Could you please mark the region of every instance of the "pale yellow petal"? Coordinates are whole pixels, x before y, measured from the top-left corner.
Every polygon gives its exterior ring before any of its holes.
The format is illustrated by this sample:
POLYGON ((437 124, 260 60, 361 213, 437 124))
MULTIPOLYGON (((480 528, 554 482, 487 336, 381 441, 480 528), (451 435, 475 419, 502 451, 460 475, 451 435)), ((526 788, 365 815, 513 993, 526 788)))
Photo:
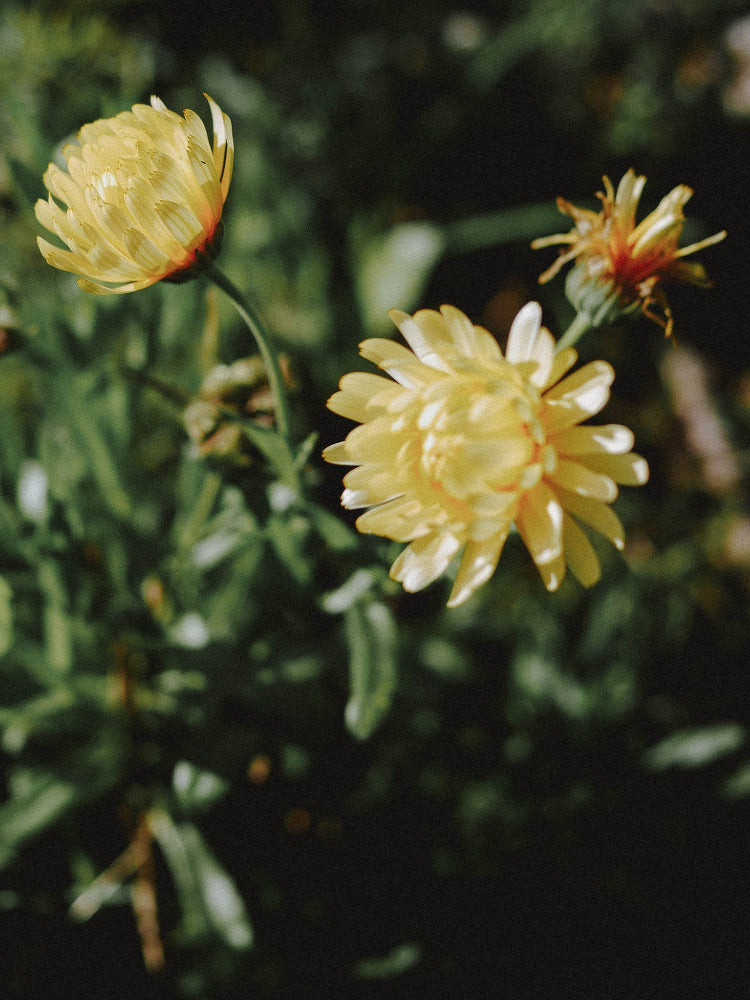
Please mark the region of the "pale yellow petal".
POLYGON ((345 488, 342 494, 341 503, 347 509, 355 509, 380 504, 393 499, 403 494, 403 489, 399 484, 398 478, 394 476, 393 469, 368 463, 357 467, 349 471, 344 477, 343 481, 345 488))
POLYGON ((365 358, 384 370, 401 385, 410 388, 420 388, 442 378, 442 374, 422 364, 409 349, 396 342, 381 338, 370 338, 360 343, 360 354, 365 358))
POLYGON ((577 426, 569 428, 554 437, 554 445, 562 453, 566 455, 590 455, 602 453, 611 455, 627 453, 634 445, 634 437, 632 431, 622 425, 610 424, 595 426, 577 426))
MULTIPOLYGON (((582 463, 571 460, 561 459, 553 472, 548 475, 550 482, 569 491, 580 495, 607 502, 612 502, 618 496, 618 490, 615 482, 611 476, 597 472, 590 468, 588 463, 594 459, 587 457, 587 465, 582 463)), ((611 461, 621 456, 607 456, 607 461, 611 461)))
POLYGON ((212 120, 214 134, 212 151, 216 172, 220 180, 223 199, 226 200, 227 195, 233 172, 234 150, 233 130, 229 116, 224 113, 208 94, 204 94, 209 104, 212 120))
POLYGON ((528 361, 532 358, 541 327, 542 310, 540 305, 535 302, 529 302, 518 312, 511 325, 506 348, 505 357, 512 364, 528 361))
POLYGON ((403 392, 401 387, 380 376, 367 372, 355 372, 344 375, 339 383, 339 391, 333 394, 326 404, 330 410, 344 417, 362 422, 385 411, 389 403, 403 392))
POLYGON ((449 531, 434 533, 414 541, 402 551, 393 564, 390 571, 391 577, 401 583, 407 592, 419 591, 439 577, 446 569, 462 545, 462 540, 449 531))
POLYGON ((591 587, 598 581, 601 575, 601 568, 599 559, 591 543, 583 531, 569 516, 565 514, 563 532, 565 557, 568 568, 584 587, 591 587))
POLYGON ((621 485, 630 486, 637 486, 644 485, 649 479, 649 469, 646 460, 635 452, 630 454, 612 455, 601 454, 586 456, 586 463, 589 468, 610 478, 621 485))
POLYGON ((618 550, 623 550, 625 541, 625 533, 622 523, 612 507, 602 501, 562 490, 556 490, 557 496, 564 510, 570 513, 613 543, 618 550))
POLYGON ((484 542, 468 541, 462 554, 459 569, 447 603, 448 607, 457 607, 469 599, 478 588, 488 581, 495 571, 505 542, 508 536, 508 527, 501 532, 484 542))
POLYGON ((427 535, 433 531, 433 525, 426 522, 423 508, 419 501, 404 495, 367 510, 356 520, 356 527, 360 532, 389 538, 401 542, 409 542, 427 535))
POLYGON ((396 310, 390 310, 389 315, 396 325, 416 357, 427 367, 447 372, 453 370, 445 358, 445 354, 450 353, 453 348, 453 342, 447 322, 441 314, 433 310, 423 309, 411 316, 396 310))
POLYGON ((440 311, 448 326, 449 332, 455 345, 460 353, 466 357, 484 361, 493 361, 500 360, 502 356, 499 346, 495 338, 486 330, 473 324, 465 314, 455 307, 448 305, 441 305, 440 311))
MULTIPOLYGON (((562 531, 563 511, 552 490, 540 483, 537 487, 523 495, 520 501, 516 523, 520 534, 535 563, 539 567, 552 565, 557 566, 563 552, 562 531)), ((555 573, 559 577, 559 569, 555 573)))

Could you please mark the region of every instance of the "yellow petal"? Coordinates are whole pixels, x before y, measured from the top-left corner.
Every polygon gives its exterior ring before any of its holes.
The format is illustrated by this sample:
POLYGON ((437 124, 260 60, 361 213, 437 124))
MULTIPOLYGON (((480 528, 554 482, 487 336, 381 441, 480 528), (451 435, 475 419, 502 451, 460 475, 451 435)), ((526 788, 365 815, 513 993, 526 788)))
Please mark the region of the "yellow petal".
POLYGON ((554 437, 555 447, 565 455, 623 454, 629 451, 633 446, 634 438, 632 431, 622 425, 610 424, 597 426, 577 426, 567 429, 554 437))
POLYGON ((613 509, 605 502, 559 489, 557 493, 558 499, 564 509, 608 539, 620 550, 624 549, 625 533, 622 523, 613 509))
POLYGON ((580 527, 567 514, 564 519, 564 525, 563 532, 565 557, 568 568, 583 586, 591 587, 599 580, 601 573, 601 566, 597 555, 590 541, 580 527))
POLYGON ((445 570, 462 545, 462 541, 449 531, 434 533, 414 541, 401 552, 391 567, 390 576, 401 583, 407 592, 419 591, 439 577, 445 570))
POLYGON ((497 534, 493 538, 482 542, 470 541, 466 544, 450 596, 447 603, 447 607, 456 607, 468 600, 477 589, 490 579, 496 568, 510 529, 506 527, 503 531, 497 534))
MULTIPOLYGON (((589 463, 593 463, 593 457, 587 457, 587 465, 571 460, 561 459, 552 473, 548 477, 551 482, 569 491, 580 495, 607 502, 613 501, 618 496, 618 489, 611 476, 597 472, 589 468, 589 463)), ((607 461, 613 461, 621 456, 607 456, 607 461)))
POLYGON ((621 485, 632 486, 644 485, 649 479, 649 468, 645 458, 635 453, 629 453, 620 455, 590 455, 586 457, 586 463, 589 468, 608 477, 621 485))

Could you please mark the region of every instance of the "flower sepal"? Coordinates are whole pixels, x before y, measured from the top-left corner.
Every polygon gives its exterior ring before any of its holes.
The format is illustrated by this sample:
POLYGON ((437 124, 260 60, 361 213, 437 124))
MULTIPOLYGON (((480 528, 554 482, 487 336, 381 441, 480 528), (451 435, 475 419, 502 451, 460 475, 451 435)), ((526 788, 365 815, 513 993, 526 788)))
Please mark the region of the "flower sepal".
POLYGON ((568 300, 578 313, 584 314, 592 329, 605 324, 613 323, 622 316, 630 314, 641 306, 638 302, 624 303, 613 280, 603 280, 597 275, 592 275, 584 262, 573 267, 568 273, 565 283, 565 293, 568 300))
POLYGON ((195 251, 192 261, 187 265, 162 279, 165 283, 182 284, 200 277, 207 271, 209 266, 218 256, 222 248, 224 233, 224 224, 222 219, 217 226, 212 238, 206 242, 204 247, 195 251))

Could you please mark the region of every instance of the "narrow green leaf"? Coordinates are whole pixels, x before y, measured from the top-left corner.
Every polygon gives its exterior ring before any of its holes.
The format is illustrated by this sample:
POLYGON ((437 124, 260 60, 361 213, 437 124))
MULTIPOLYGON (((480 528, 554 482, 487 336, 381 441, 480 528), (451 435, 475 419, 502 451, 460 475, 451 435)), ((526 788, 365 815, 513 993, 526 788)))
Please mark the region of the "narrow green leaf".
POLYGON ((0 576, 0 656, 4 656, 12 646, 13 638, 12 590, 6 580, 0 576))
POLYGON ((350 697, 345 709, 345 722, 350 733, 359 740, 367 740, 381 723, 390 706, 397 679, 397 660, 396 656, 397 636, 396 625, 389 609, 383 602, 367 601, 353 604, 344 611, 345 633, 349 650, 350 697))
POLYGON ((189 942, 205 938, 212 930, 232 949, 245 950, 252 946, 254 935, 244 902, 233 880, 210 851, 198 829, 191 823, 176 824, 164 810, 153 810, 149 820, 151 829, 164 855, 175 883, 182 907, 182 933, 189 942))
POLYGON ((302 585, 309 583, 312 577, 312 569, 309 555, 305 550, 309 535, 310 528, 308 520, 299 514, 292 513, 291 516, 285 513, 270 515, 266 525, 266 534, 278 558, 293 578, 302 585))
POLYGON ((8 864, 21 844, 53 823, 70 808, 76 798, 76 789, 72 783, 49 778, 38 787, 32 787, 27 794, 15 797, 0 807, 0 869, 8 864))
POLYGON ((338 552, 355 550, 358 545, 358 536, 340 517, 315 504, 308 504, 306 508, 314 529, 329 548, 338 552))
POLYGON ((688 769, 704 766, 719 758, 735 752, 744 744, 746 735, 744 727, 737 723, 727 722, 681 730, 671 734, 647 750, 644 756, 645 765, 652 770, 659 771, 671 768, 681 768, 688 769))

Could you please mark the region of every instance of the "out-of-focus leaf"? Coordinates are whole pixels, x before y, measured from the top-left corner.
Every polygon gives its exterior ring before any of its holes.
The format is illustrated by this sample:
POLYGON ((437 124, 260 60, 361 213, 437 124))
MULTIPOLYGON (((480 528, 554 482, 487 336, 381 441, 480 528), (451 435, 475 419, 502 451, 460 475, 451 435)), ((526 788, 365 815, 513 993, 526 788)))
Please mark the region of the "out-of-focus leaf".
POLYGON ((122 483, 120 472, 111 449, 99 424, 92 414, 91 399, 76 378, 65 373, 67 377, 60 377, 59 384, 55 390, 56 404, 60 411, 65 413, 73 431, 80 442, 81 452, 87 459, 90 471, 98 487, 100 495, 109 510, 119 518, 126 518, 130 515, 132 507, 130 498, 122 483))
POLYGON ((68 810, 76 798, 76 788, 72 783, 49 777, 41 780, 28 789, 26 794, 19 794, 0 807, 0 869, 8 864, 12 859, 17 848, 26 840, 47 827, 68 810))
POLYGON ((387 955, 362 959, 354 965, 354 975, 360 979, 381 980, 391 979, 404 973, 415 966, 420 960, 422 956, 422 947, 417 943, 410 942, 396 946, 387 955))
POLYGON ((307 519, 300 514, 292 513, 290 514, 272 514, 266 524, 266 535, 272 546, 277 557, 294 579, 301 584, 307 584, 312 577, 312 568, 309 555, 306 551, 310 530, 310 525, 307 519))
POLYGON ((589 34, 599 8, 596 0, 583 0, 573 8, 566 0, 543 0, 539 3, 531 5, 525 14, 501 27, 499 31, 480 48, 469 64, 468 75, 470 82, 481 92, 488 91, 499 83, 525 57, 544 46, 558 49, 589 34))
POLYGON ((307 512, 314 528, 328 547, 334 551, 351 551, 357 547, 358 541, 356 533, 338 516, 317 505, 312 504, 307 506, 307 512))
POLYGON ((452 642, 437 635, 433 635, 426 638, 420 646, 420 658, 423 663, 438 674, 455 681, 466 680, 472 675, 472 668, 465 652, 452 642))
POLYGON ((321 602, 323 609, 330 614, 339 614, 348 610, 364 597, 372 587, 376 577, 372 571, 360 568, 354 571, 340 587, 323 595, 321 602))
POLYGON ((65 762, 64 776, 23 767, 11 772, 10 799, 0 806, 0 868, 8 864, 25 841, 43 831, 73 807, 94 800, 118 780, 122 747, 107 739, 81 749, 65 762))
POLYGON ((392 330, 393 326, 387 314, 389 309, 396 307, 409 311, 418 303, 431 272, 444 251, 445 238, 440 228, 431 222, 423 221, 403 223, 385 232, 369 232, 369 227, 360 221, 353 226, 351 234, 351 248, 353 253, 357 295, 365 325, 370 331, 383 334, 392 330))
POLYGON ((51 668, 59 673, 66 673, 70 670, 73 656, 71 622, 66 609, 67 597, 59 568, 53 560, 46 560, 39 565, 39 579, 40 587, 46 598, 46 604, 44 610, 44 628, 47 659, 51 668))
POLYGON ((744 727, 737 723, 728 722, 688 729, 678 730, 648 749, 644 754, 644 763, 651 770, 659 771, 671 768, 696 768, 704 766, 719 758, 735 752, 744 744, 746 735, 744 727))
POLYGON ((172 786, 176 797, 182 809, 187 813, 193 813, 208 808, 225 794, 229 787, 228 782, 212 772, 200 769, 186 760, 176 762, 173 773, 172 786))
MULTIPOLYGON (((13 183, 14 192, 19 202, 30 215, 33 211, 33 207, 39 195, 39 176, 38 172, 12 156, 8 156, 6 160, 13 183)), ((34 144, 39 145, 38 139, 34 144)))
POLYGON ((389 709, 397 678, 397 630, 392 614, 385 604, 375 601, 361 601, 344 610, 344 624, 349 653, 350 696, 345 709, 345 721, 349 732, 359 740, 368 739, 380 724, 389 709))
MULTIPOLYGON (((49 491, 51 496, 65 504, 68 518, 71 519, 71 508, 75 507, 79 484, 86 474, 87 462, 75 442, 69 427, 57 420, 47 420, 40 427, 39 458, 49 478, 49 491)), ((77 523, 82 529, 86 518, 83 512, 76 509, 77 523)))
POLYGON ((564 672, 552 659, 536 650, 521 649, 514 657, 511 668, 513 678, 518 687, 523 699, 527 701, 532 712, 545 705, 552 704, 565 715, 574 719, 586 718, 591 712, 593 701, 590 692, 572 676, 564 672))
POLYGON ((12 591, 6 580, 0 576, 0 656, 4 656, 12 645, 13 639, 12 591))
POLYGON ((222 511, 206 525, 204 531, 192 547, 192 560, 194 565, 203 570, 208 570, 217 566, 250 541, 260 537, 259 527, 256 519, 245 506, 241 496, 237 491, 226 490, 224 494, 224 502, 222 511))
POLYGON ((462 254, 498 245, 531 240, 542 235, 550 234, 566 228, 564 218, 553 202, 538 202, 508 208, 500 211, 467 218, 450 224, 444 229, 446 249, 449 253, 462 254))
POLYGON ((164 855, 175 883, 182 907, 182 933, 187 941, 194 942, 205 938, 213 931, 230 947, 237 950, 246 950, 252 946, 254 934, 244 902, 233 880, 210 851, 198 829, 191 823, 176 824, 164 810, 153 810, 149 817, 150 828, 164 855))
POLYGON ((18 507, 23 516, 29 520, 40 524, 45 522, 49 514, 48 493, 48 479, 46 471, 41 463, 32 459, 27 459, 22 462, 18 478, 16 494, 18 507))
POLYGON ((747 762, 742 765, 722 783, 720 790, 722 795, 727 798, 734 799, 744 798, 750 795, 750 762, 747 762))
POLYGON ((39 725, 43 725, 56 717, 58 713, 68 711, 75 702, 76 695, 72 687, 60 684, 48 692, 13 707, 0 709, 0 724, 6 727, 2 736, 2 747, 7 753, 15 755, 22 750, 30 735, 39 725))

